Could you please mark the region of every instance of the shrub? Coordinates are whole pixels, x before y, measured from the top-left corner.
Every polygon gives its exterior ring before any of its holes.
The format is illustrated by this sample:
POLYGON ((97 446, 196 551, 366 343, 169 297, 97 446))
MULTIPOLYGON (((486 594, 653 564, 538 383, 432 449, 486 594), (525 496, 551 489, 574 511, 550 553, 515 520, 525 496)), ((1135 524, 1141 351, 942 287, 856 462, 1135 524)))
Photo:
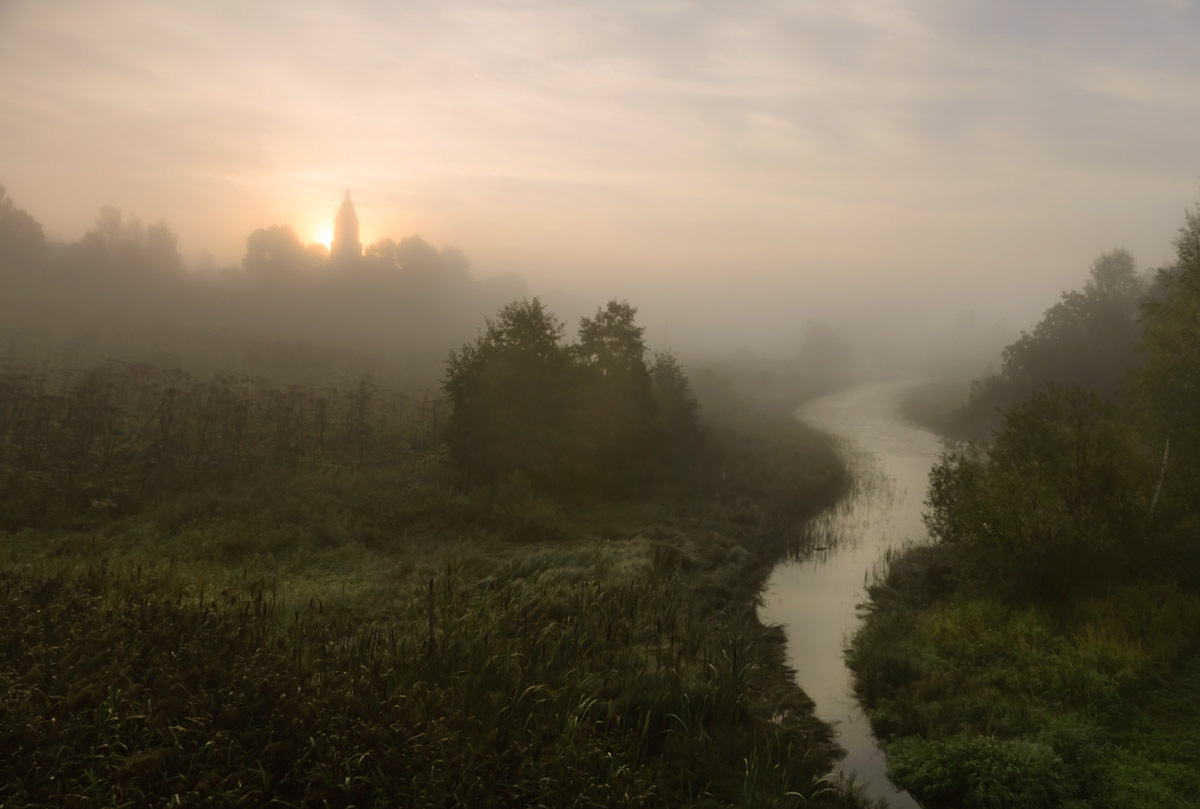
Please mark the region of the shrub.
POLYGON ((928 809, 940 807, 959 807, 963 809, 1047 809, 1060 806, 1071 790, 1066 765, 1051 746, 1027 740, 1000 740, 991 738, 959 736, 945 741, 932 741, 911 737, 897 739, 888 748, 889 775, 895 783, 913 792, 928 809))
POLYGON ((980 569, 1002 572, 998 580, 1040 596, 1059 594, 1073 582, 1101 579, 1105 568, 1128 561, 1146 516, 1150 465, 1137 439, 1114 405, 1096 394, 1077 387, 1050 387, 1009 411, 987 454, 976 448, 944 457, 931 473, 926 524, 939 542, 970 545, 980 569))

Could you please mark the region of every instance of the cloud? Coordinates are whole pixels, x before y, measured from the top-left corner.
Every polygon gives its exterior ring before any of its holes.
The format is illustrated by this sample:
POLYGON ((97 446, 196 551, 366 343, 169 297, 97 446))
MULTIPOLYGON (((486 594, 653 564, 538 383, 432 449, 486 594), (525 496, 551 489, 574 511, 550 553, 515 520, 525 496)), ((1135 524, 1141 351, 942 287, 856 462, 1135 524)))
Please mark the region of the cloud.
POLYGON ((0 13, 0 128, 7 133, 0 173, 12 194, 61 233, 82 230, 100 204, 113 203, 147 219, 167 214, 189 244, 235 257, 247 232, 274 221, 313 221, 353 187, 366 227, 398 236, 419 227, 434 241, 454 241, 471 253, 475 265, 563 276, 615 265, 636 281, 651 265, 665 277, 728 268, 823 281, 818 267, 866 278, 904 270, 959 280, 966 264, 981 276, 1017 265, 1032 277, 1109 237, 1112 222, 1138 221, 1130 247, 1169 242, 1139 218, 1162 212, 1165 232, 1195 190, 1200 68, 1200 11, 1195 3, 879 0, 784 2, 297 2, 163 4, 134 0, 45 4, 16 0, 0 13), (1006 256, 978 245, 1004 240, 1006 256))

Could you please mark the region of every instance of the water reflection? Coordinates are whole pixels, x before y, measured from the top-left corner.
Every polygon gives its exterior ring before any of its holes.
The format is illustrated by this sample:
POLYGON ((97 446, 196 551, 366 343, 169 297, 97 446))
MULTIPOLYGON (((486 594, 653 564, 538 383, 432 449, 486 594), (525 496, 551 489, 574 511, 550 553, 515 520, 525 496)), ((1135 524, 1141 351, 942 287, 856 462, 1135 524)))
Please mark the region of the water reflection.
POLYGON ((843 657, 844 647, 859 623, 857 608, 865 599, 865 585, 880 568, 880 560, 906 543, 926 540, 921 515, 929 471, 942 449, 938 437, 899 418, 897 404, 911 382, 887 382, 861 386, 810 402, 797 412, 799 418, 839 437, 856 477, 851 495, 804 526, 796 556, 774 569, 764 593, 760 616, 764 622, 781 624, 786 631, 791 665, 796 669, 798 683, 815 702, 817 716, 834 725, 839 743, 848 751, 838 770, 862 786, 870 799, 885 798, 892 807, 914 807, 918 804, 904 792, 899 792, 887 781, 885 759, 872 737, 866 718, 853 695, 850 674, 843 657))

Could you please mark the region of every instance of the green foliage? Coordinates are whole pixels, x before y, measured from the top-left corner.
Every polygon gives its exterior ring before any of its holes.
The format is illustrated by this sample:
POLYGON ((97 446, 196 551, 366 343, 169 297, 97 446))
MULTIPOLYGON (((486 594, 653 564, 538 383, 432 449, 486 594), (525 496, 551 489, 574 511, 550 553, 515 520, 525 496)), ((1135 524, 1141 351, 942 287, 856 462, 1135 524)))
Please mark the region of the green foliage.
POLYGON ((1113 404, 1082 388, 1053 386, 1010 409, 987 452, 975 447, 945 455, 931 473, 926 523, 932 535, 941 542, 969 544, 980 567, 996 567, 995 578, 1044 595, 1063 590, 1082 577, 1093 578, 1100 574, 1099 564, 1132 561, 1148 511, 1150 465, 1135 434, 1113 404))
POLYGON ((551 486, 578 472, 572 468, 579 455, 571 449, 565 416, 574 371, 569 352, 560 343, 564 327, 537 298, 505 305, 494 319, 488 319, 484 334, 450 355, 443 387, 452 405, 448 433, 454 456, 469 479, 476 481, 499 481, 516 473, 539 486, 551 486))
POLYGON ((460 470, 471 481, 497 483, 517 474, 544 491, 573 492, 588 490, 623 494, 641 491, 658 479, 669 477, 698 445, 696 406, 687 379, 673 358, 662 354, 647 368, 642 328, 635 323, 636 310, 627 303, 611 301, 593 317, 582 318, 576 344, 562 345, 563 325, 536 299, 513 302, 488 321, 484 333, 449 356, 443 387, 451 403, 448 437, 460 470))
POLYGON ((1057 809, 1067 795, 1070 778, 1064 762, 1048 745, 1024 740, 1000 740, 976 736, 967 736, 938 741, 929 741, 913 738, 900 739, 888 746, 889 776, 897 783, 919 795, 928 809, 950 808, 961 809, 1057 809))
POLYGON ((1196 416, 1200 411, 1200 246, 1200 214, 1200 210, 1187 213, 1187 221, 1176 241, 1177 260, 1174 266, 1158 274, 1156 294, 1142 309, 1144 365, 1133 374, 1132 385, 1135 400, 1144 413, 1144 423, 1160 448, 1170 441, 1170 450, 1163 488, 1166 521, 1177 518, 1181 512, 1193 511, 1200 485, 1200 430, 1196 429, 1196 416))
POLYGON ((1060 806, 1147 807, 1193 805, 1200 774, 1194 754, 1200 744, 1200 703, 1195 697, 1197 663, 1195 639, 1200 631, 1200 598, 1169 582, 1136 581, 1114 584, 1101 593, 1051 607, 1037 602, 1019 607, 1000 597, 979 595, 979 579, 973 576, 930 589, 931 572, 958 563, 966 548, 940 545, 916 549, 896 562, 883 585, 872 588, 870 611, 848 654, 857 689, 869 711, 874 731, 887 741, 892 776, 926 806, 1015 805, 1044 798, 1026 776, 1054 785, 1060 806), (1012 803, 980 803, 1008 794, 1012 803))
POLYGON ((656 409, 651 378, 645 362, 644 329, 635 323, 636 310, 627 303, 613 300, 591 318, 582 318, 573 351, 580 368, 578 388, 571 393, 571 431, 584 437, 588 457, 582 461, 596 471, 597 483, 610 491, 632 492, 644 489, 651 479, 656 459, 654 455, 656 409))
POLYGON ((1139 346, 1129 318, 1133 304, 1145 294, 1126 253, 1101 257, 1084 292, 1067 294, 1036 329, 1005 350, 1003 372, 976 385, 970 403, 1006 409, 990 443, 946 454, 931 473, 926 523, 938 544, 910 551, 892 566, 885 584, 872 589, 870 613, 848 656, 876 732, 887 739, 892 776, 927 806, 1193 807, 1200 792, 1200 658, 1196 648, 1200 633, 1200 514, 1200 438, 1194 424, 1200 397, 1200 212, 1189 212, 1177 243, 1177 261, 1159 274, 1142 309, 1139 346))

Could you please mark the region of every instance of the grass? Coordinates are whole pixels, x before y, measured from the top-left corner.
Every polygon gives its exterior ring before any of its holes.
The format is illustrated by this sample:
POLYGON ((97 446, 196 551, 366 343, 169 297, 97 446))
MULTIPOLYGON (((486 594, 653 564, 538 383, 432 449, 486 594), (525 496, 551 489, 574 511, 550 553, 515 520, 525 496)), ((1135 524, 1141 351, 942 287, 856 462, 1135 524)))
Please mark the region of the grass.
MULTIPOLYGON (((36 449, 45 508, 7 504, 0 586, 0 805, 425 806, 857 806, 852 790, 825 779, 837 751, 784 664, 782 634, 757 623, 754 599, 771 564, 794 546, 796 520, 834 501, 845 490, 845 473, 828 439, 796 425, 785 413, 712 429, 713 452, 691 486, 642 500, 549 500, 518 484, 477 491, 456 488, 435 441, 412 421, 392 422, 351 393, 324 397, 349 408, 335 422, 370 429, 317 436, 322 397, 294 389, 287 437, 268 429, 281 400, 262 387, 174 382, 175 419, 165 424, 160 406, 170 388, 136 370, 137 388, 122 389, 125 371, 107 379, 103 402, 47 392, 59 421, 16 410, 40 440, 0 442, 7 473, 20 472, 19 455, 36 449), (237 454, 197 443, 202 420, 246 427, 237 454), (117 414, 133 427, 149 424, 170 441, 137 443, 133 431, 99 435, 120 400, 135 403, 117 414), (143 492, 122 472, 150 458, 174 471, 143 492), (242 416, 204 408, 207 401, 241 401, 249 409, 242 416), (92 497, 86 469, 119 497, 92 497), (80 460, 74 467, 55 462, 57 447, 80 460)), ((8 387, 23 403, 38 395, 26 382, 8 387)), ((34 484, 17 480, 7 491, 22 498, 34 484)))
POLYGON ((1136 580, 1112 586, 1105 592, 1059 604, 1015 603, 985 593, 956 577, 955 550, 939 546, 913 549, 894 563, 884 583, 873 588, 867 621, 849 651, 858 689, 877 733, 887 741, 891 777, 929 807, 1024 806, 1192 807, 1200 790, 1200 689, 1200 596, 1169 580, 1136 580))

